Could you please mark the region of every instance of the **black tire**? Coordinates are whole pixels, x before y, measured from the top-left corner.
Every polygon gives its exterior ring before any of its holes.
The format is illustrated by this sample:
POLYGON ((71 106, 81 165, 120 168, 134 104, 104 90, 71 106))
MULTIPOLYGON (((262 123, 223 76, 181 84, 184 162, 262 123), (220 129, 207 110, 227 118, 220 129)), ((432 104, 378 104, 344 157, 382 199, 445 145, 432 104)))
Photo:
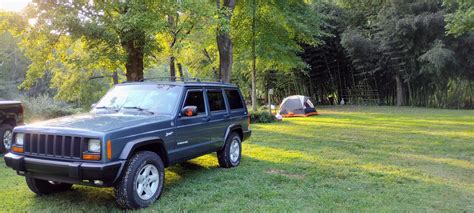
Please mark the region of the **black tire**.
MULTIPOLYGON (((134 209, 143 208, 147 207, 157 200, 161 195, 163 190, 164 182, 164 165, 162 160, 159 155, 153 152, 147 151, 142 151, 135 154, 128 161, 123 174, 121 178, 115 186, 115 191, 116 201, 119 207, 126 209, 134 209), (136 182, 140 175, 140 172, 148 165, 152 165, 156 168, 158 173, 157 188, 153 195, 148 199, 142 199, 139 194, 137 191, 138 183, 136 182)), ((151 182, 149 182, 151 188, 151 182)), ((145 192, 146 190, 142 191, 145 192)))
MULTIPOLYGON (((5 153, 9 150, 8 149, 5 145, 6 140, 5 142, 4 140, 5 134, 9 133, 8 132, 12 135, 13 126, 12 126, 8 124, 1 124, 0 127, 0 154, 5 153)), ((10 138, 10 146, 11 148, 11 144, 12 138, 10 138)))
POLYGON ((227 168, 235 167, 239 165, 240 164, 242 149, 241 142, 242 140, 240 136, 236 132, 232 132, 227 139, 225 145, 221 150, 217 151, 217 156, 220 167, 227 168), (238 152, 238 157, 236 157, 232 156, 231 150, 232 146, 234 140, 236 144, 237 143, 239 149, 238 152))
POLYGON ((46 180, 43 180, 30 177, 25 177, 26 182, 30 190, 38 195, 48 195, 54 193, 62 192, 70 190, 72 186, 72 184, 62 183, 52 183, 46 180))

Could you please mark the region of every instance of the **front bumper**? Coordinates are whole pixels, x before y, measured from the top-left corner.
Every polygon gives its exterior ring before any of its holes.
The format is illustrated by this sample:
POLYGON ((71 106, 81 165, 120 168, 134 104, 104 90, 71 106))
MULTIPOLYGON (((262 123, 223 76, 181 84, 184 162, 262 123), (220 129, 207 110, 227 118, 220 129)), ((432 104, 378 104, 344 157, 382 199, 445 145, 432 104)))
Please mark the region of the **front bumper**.
POLYGON ((97 180, 104 182, 99 186, 111 186, 119 177, 125 161, 120 161, 109 163, 70 162, 68 162, 57 160, 50 160, 27 157, 27 156, 18 155, 11 153, 7 153, 4 157, 6 165, 17 171, 17 174, 45 180, 76 184, 94 185, 94 181, 97 180))

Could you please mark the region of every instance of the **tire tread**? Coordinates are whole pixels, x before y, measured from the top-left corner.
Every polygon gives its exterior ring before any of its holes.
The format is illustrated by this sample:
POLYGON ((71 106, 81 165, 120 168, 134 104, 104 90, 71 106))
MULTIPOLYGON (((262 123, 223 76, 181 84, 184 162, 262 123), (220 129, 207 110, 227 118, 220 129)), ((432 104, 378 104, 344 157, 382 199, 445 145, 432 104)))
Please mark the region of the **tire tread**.
POLYGON ((232 139, 237 136, 241 141, 240 135, 236 132, 232 132, 226 140, 226 142, 224 146, 221 150, 217 151, 217 155, 219 166, 223 168, 229 168, 234 167, 239 165, 232 165, 230 157, 230 147, 232 139))
POLYGON ((10 129, 8 130, 13 130, 13 126, 9 124, 0 124, 0 154, 5 153, 7 151, 6 148, 3 143, 3 135, 5 130, 10 129))
POLYGON ((157 159, 159 164, 158 169, 162 176, 161 185, 158 190, 158 195, 156 199, 149 203, 150 204, 152 203, 160 197, 163 189, 164 177, 164 171, 163 163, 160 157, 156 153, 149 151, 142 151, 133 155, 128 162, 125 168, 125 172, 114 187, 115 191, 116 202, 118 206, 124 209, 135 209, 148 207, 142 203, 137 203, 134 197, 133 186, 135 175, 138 169, 144 164, 145 164, 147 159, 157 159))

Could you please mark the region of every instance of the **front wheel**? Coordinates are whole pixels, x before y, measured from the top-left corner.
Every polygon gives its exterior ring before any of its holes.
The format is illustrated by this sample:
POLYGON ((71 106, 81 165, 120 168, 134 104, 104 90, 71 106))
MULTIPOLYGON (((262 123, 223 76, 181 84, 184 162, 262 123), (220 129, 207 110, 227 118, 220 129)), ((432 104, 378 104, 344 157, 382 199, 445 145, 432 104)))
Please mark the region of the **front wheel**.
POLYGON ((0 146, 0 154, 6 152, 11 148, 12 142, 13 130, 12 132, 13 127, 10 125, 6 124, 2 124, 1 126, 0 124, 0 137, 1 141, 0 146))
POLYGON ((242 147, 241 146, 241 139, 239 135, 235 132, 233 132, 227 139, 225 145, 222 149, 217 152, 218 161, 220 166, 224 168, 229 168, 238 166, 240 163, 242 147))
POLYGON ((121 208, 128 209, 135 209, 148 207, 150 205, 159 198, 163 190, 164 180, 164 165, 159 155, 153 152, 147 151, 143 151, 137 153, 129 160, 123 176, 115 187, 115 194, 117 203, 121 208))

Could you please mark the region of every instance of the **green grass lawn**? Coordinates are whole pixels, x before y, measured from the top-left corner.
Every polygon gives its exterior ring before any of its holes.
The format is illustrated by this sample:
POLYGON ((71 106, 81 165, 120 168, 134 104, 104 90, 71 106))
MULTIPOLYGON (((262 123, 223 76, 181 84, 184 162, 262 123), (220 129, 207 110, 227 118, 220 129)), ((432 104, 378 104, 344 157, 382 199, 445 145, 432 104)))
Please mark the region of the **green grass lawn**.
MULTIPOLYGON (((215 155, 208 155, 167 169, 164 194, 154 205, 142 211, 258 211, 295 211, 336 210, 357 211, 361 210, 392 211, 437 211, 474 212, 474 111, 424 109, 419 108, 371 107, 345 107, 320 108, 320 115, 306 118, 290 118, 278 123, 252 125, 253 135, 243 146, 243 158, 240 166, 232 169, 219 169, 215 155)), ((0 210, 23 211, 119 211, 115 204, 112 189, 75 186, 73 191, 46 197, 38 197, 28 190, 23 177, 18 176, 0 160, 0 210)))

